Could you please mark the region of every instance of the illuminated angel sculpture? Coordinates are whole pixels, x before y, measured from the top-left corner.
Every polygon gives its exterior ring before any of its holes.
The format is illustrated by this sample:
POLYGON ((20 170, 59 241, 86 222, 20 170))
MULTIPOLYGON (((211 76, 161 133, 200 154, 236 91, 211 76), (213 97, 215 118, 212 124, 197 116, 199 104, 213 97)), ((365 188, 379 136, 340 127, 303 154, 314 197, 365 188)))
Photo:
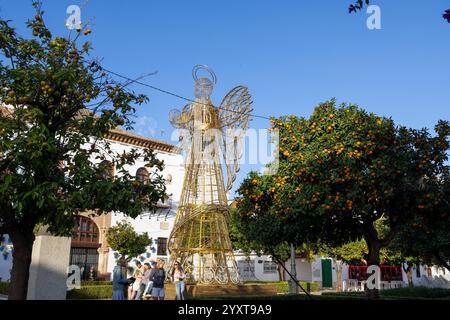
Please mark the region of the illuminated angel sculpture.
POLYGON ((171 124, 179 130, 181 145, 185 153, 185 176, 175 221, 169 240, 170 261, 172 265, 176 261, 180 262, 192 282, 208 284, 212 283, 227 284, 241 282, 233 252, 228 231, 229 211, 227 193, 231 188, 239 168, 239 163, 243 153, 242 138, 248 126, 252 109, 251 97, 246 87, 237 86, 226 95, 219 107, 215 107, 212 103, 210 97, 216 82, 216 77, 213 71, 206 66, 200 65, 193 68, 193 75, 195 82, 195 101, 185 106, 182 111, 172 110, 169 115, 171 124), (198 70, 206 70, 211 77, 197 77, 198 70), (221 164, 225 164, 227 175, 227 183, 225 183, 221 164))

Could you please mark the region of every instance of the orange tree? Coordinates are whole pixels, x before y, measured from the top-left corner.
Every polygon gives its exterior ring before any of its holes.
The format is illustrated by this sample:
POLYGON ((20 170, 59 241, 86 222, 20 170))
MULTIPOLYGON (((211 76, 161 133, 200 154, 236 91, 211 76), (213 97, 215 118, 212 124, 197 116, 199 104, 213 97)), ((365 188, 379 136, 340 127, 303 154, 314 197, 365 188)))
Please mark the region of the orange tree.
POLYGON ((108 244, 110 248, 122 256, 118 259, 121 259, 127 262, 145 252, 147 246, 149 246, 152 242, 152 238, 149 237, 147 232, 142 233, 138 234, 133 227, 130 222, 124 221, 119 222, 114 226, 109 228, 106 234, 106 239, 108 244))
MULTIPOLYGON (((372 2, 369 0, 356 0, 354 4, 350 4, 348 8, 348 12, 351 13, 359 11, 363 9, 365 5, 367 6, 372 2)), ((450 9, 447 9, 442 15, 442 17, 450 23, 450 9)))
MULTIPOLYGON (((318 105, 309 119, 290 116, 272 120, 272 129, 279 130, 279 168, 277 174, 262 176, 252 172, 237 191, 241 197, 238 202, 238 209, 242 219, 256 228, 250 235, 261 238, 272 235, 270 241, 284 240, 291 243, 320 241, 335 246, 364 238, 368 247, 368 264, 378 265, 380 261, 380 250, 388 245, 398 232, 401 226, 410 221, 414 216, 437 206, 441 201, 440 183, 442 175, 449 170, 445 163, 449 146, 449 124, 441 120, 435 127, 436 135, 432 136, 426 129, 416 130, 396 126, 392 120, 368 113, 354 105, 342 105, 337 108, 334 100, 318 105), (382 235, 377 232, 375 222, 384 217, 388 230, 382 235)), ((375 290, 368 292, 369 297, 376 297, 379 293, 375 290)))
POLYGON ((444 267, 450 271, 450 184, 450 178, 447 171, 447 175, 443 175, 441 181, 441 188, 442 196, 436 197, 431 194, 426 195, 430 202, 437 202, 435 205, 426 207, 418 213, 410 223, 403 225, 400 231, 390 246, 391 248, 407 256, 415 257, 414 261, 421 261, 430 264, 435 264, 444 267))
POLYGON ((136 150, 118 154, 111 149, 109 142, 102 139, 111 129, 123 125, 129 129, 132 124, 131 119, 136 107, 148 99, 126 89, 126 84, 117 83, 106 74, 95 60, 89 56, 90 46, 88 42, 79 44, 83 35, 89 35, 90 29, 78 30, 73 38, 55 37, 45 25, 40 3, 35 0, 36 16, 27 24, 34 34, 31 39, 22 38, 11 26, 9 22, 0 18, 0 103, 8 106, 0 109, 0 234, 8 233, 14 246, 9 299, 26 299, 35 227, 44 225, 55 235, 69 235, 74 223, 73 216, 90 209, 97 215, 113 211, 121 211, 128 216, 137 217, 145 207, 153 205, 165 196, 165 187, 162 177, 158 176, 143 185, 126 169, 139 158, 149 166, 154 166, 161 170, 163 164, 150 149, 141 152, 136 150), (115 177, 105 175, 106 166, 97 166, 94 161, 111 160, 117 172, 115 177))

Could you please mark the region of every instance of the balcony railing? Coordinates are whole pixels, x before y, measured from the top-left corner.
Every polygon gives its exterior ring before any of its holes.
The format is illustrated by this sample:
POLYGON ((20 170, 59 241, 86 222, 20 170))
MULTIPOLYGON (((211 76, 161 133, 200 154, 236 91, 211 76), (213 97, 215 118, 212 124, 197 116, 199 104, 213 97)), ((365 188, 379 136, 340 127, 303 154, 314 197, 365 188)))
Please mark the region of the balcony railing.
MULTIPOLYGON (((400 265, 380 265, 381 276, 381 280, 390 282, 391 281, 403 281, 402 268, 400 265)), ((348 279, 354 279, 360 281, 364 281, 368 279, 367 270, 368 266, 361 266, 349 265, 348 270, 348 279)))

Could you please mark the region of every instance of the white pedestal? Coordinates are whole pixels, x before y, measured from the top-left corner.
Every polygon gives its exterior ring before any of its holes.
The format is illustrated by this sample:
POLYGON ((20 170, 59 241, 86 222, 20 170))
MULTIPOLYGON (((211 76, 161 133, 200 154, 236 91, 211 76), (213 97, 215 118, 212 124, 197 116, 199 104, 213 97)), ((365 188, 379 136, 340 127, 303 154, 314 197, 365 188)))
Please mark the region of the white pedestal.
POLYGON ((27 299, 32 300, 66 300, 67 287, 66 283, 67 279, 67 269, 69 265, 70 255, 71 237, 57 237, 50 235, 43 230, 37 235, 33 246, 32 259, 30 270, 30 275, 28 285, 27 299))

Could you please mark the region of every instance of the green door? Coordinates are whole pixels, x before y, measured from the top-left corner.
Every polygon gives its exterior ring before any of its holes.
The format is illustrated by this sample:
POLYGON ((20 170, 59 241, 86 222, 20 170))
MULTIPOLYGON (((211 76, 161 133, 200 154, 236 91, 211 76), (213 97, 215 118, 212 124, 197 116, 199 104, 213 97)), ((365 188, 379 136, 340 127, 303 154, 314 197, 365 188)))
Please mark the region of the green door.
POLYGON ((331 259, 323 259, 321 260, 322 270, 322 287, 324 288, 328 288, 332 287, 332 268, 331 259))

